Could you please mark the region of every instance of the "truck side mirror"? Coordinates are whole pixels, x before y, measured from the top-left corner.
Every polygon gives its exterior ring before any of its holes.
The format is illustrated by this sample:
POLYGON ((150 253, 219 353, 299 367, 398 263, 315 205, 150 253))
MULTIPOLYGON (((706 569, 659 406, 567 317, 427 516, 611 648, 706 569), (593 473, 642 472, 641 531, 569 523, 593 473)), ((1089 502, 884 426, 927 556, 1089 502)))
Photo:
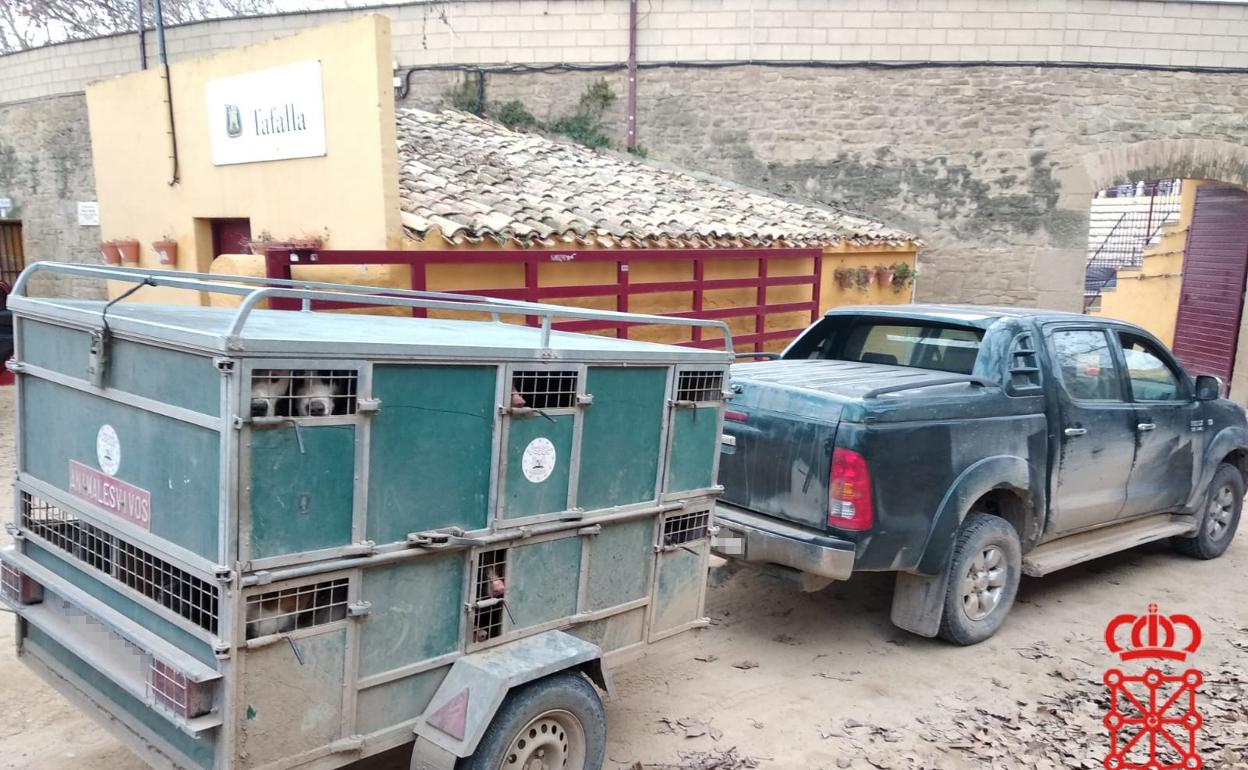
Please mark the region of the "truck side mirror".
POLYGON ((1222 380, 1216 376, 1208 375, 1197 375, 1195 382, 1195 396, 1197 401, 1206 401, 1217 400, 1221 396, 1223 385, 1222 380))

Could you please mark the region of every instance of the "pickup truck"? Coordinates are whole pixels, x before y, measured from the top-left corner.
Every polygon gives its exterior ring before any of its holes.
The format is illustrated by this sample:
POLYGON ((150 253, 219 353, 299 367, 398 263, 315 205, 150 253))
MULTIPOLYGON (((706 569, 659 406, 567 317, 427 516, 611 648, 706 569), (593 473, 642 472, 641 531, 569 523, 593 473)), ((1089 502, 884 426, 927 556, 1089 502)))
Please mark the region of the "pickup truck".
POLYGON ((1011 608, 1022 575, 1037 576, 1136 545, 1169 537, 1181 553, 1208 560, 1225 552, 1239 522, 1248 468, 1248 425, 1243 408, 1221 397, 1223 384, 1213 376, 1191 378, 1167 348, 1147 331, 1127 323, 1067 313, 1011 308, 907 305, 834 309, 811 326, 776 359, 733 366, 720 457, 720 482, 726 488, 717 509, 716 553, 797 579, 803 590, 818 590, 861 570, 897 573, 891 620, 902 629, 969 645, 995 634, 1011 608))

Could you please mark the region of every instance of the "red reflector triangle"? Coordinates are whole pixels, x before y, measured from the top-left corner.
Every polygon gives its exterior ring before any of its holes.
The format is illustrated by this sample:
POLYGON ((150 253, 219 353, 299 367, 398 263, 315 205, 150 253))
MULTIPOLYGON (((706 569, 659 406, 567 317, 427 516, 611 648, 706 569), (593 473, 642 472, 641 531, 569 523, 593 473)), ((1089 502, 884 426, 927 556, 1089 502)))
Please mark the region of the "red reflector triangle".
POLYGON ((448 701, 426 719, 427 723, 457 740, 463 740, 465 732, 467 711, 469 700, 469 690, 466 688, 448 701))

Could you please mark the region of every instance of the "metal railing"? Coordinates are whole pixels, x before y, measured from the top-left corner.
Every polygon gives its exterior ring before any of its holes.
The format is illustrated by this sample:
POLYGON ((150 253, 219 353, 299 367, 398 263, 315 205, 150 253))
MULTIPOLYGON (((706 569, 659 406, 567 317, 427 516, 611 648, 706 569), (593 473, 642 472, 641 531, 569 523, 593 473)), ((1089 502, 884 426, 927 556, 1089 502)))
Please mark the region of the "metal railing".
POLYGON ((1136 269, 1142 266, 1144 252, 1170 220, 1164 213, 1156 211, 1151 205, 1148 209, 1123 212, 1088 258, 1085 267, 1084 296, 1084 312, 1088 311, 1100 298, 1105 289, 1116 285, 1118 271, 1124 269, 1136 269))
MULTIPOLYGON (((804 313, 812 324, 821 315, 822 251, 817 248, 600 249, 384 250, 369 251, 272 249, 265 252, 266 274, 273 279, 291 279, 292 268, 334 265, 342 266, 379 265, 407 267, 411 289, 424 292, 435 268, 495 266, 501 270, 519 267, 523 272, 523 286, 490 285, 468 290, 469 294, 492 301, 507 299, 530 301, 609 297, 618 312, 628 312, 630 302, 639 298, 677 294, 689 297, 688 308, 663 317, 694 319, 746 319, 752 328, 740 329, 734 341, 761 353, 768 343, 792 341, 806 327, 778 329, 768 323, 767 316, 804 313), (654 263, 690 265, 689 279, 638 281, 630 267, 654 263), (611 266, 614 274, 611 280, 589 283, 559 268, 588 263, 611 266), (742 290, 750 297, 728 308, 714 301, 715 291, 742 290), (808 298, 776 301, 777 288, 808 287, 808 298), (775 269, 774 262, 809 260, 809 270, 775 269), (716 277, 715 266, 741 265, 753 262, 752 269, 725 271, 732 277, 716 277), (550 280, 555 269, 562 274, 561 280, 550 280)), ((583 320, 556 324, 556 331, 614 331, 617 337, 627 338, 629 323, 612 324, 585 316, 583 320)), ((703 339, 700 326, 694 325, 690 341, 678 343, 695 347, 717 347, 719 339, 703 339)), ((293 303, 277 301, 269 305, 276 309, 296 309, 293 303)), ((350 309, 350 302, 325 308, 350 309)), ((536 318, 526 322, 537 326, 536 318)))
POLYGON ((22 300, 40 301, 27 295, 26 288, 31 277, 37 273, 48 272, 127 282, 138 286, 147 285, 201 292, 232 295, 244 298, 230 321, 226 345, 235 346, 241 342, 249 318, 261 303, 268 300, 293 300, 298 308, 310 312, 314 303, 335 306, 347 305, 404 307, 414 310, 441 310, 485 313, 496 323, 504 315, 535 317, 541 332, 541 347, 548 347, 555 319, 577 319, 611 326, 627 324, 668 325, 718 329, 725 352, 734 353, 732 333, 726 322, 719 320, 586 309, 467 294, 396 289, 271 278, 209 274, 130 267, 100 266, 51 262, 38 262, 25 269, 14 284, 13 295, 19 307, 22 300))

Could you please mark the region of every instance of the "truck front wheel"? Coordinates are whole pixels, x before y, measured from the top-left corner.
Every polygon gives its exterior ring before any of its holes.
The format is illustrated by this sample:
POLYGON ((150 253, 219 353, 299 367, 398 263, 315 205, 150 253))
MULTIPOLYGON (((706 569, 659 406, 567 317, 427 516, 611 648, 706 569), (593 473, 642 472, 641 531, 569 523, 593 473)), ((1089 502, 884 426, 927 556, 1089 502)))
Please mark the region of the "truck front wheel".
POLYGON ((1215 470, 1206 501, 1206 505, 1197 532, 1190 537, 1176 538, 1173 542, 1175 549, 1187 556, 1206 560, 1220 557, 1229 546, 1235 535, 1242 511, 1245 488, 1243 476, 1237 467, 1224 462, 1215 470))
POLYGON ((534 681, 509 693, 487 729, 473 755, 457 763, 457 770, 600 770, 605 752, 605 713, 600 699, 590 683, 574 672, 563 672, 534 681))
POLYGON ((1013 526, 1003 519, 986 513, 972 512, 963 523, 953 549, 946 597, 939 633, 941 638, 959 645, 971 645, 985 640, 998 630, 1014 603, 1021 575, 1021 548, 1018 535, 1013 526))

